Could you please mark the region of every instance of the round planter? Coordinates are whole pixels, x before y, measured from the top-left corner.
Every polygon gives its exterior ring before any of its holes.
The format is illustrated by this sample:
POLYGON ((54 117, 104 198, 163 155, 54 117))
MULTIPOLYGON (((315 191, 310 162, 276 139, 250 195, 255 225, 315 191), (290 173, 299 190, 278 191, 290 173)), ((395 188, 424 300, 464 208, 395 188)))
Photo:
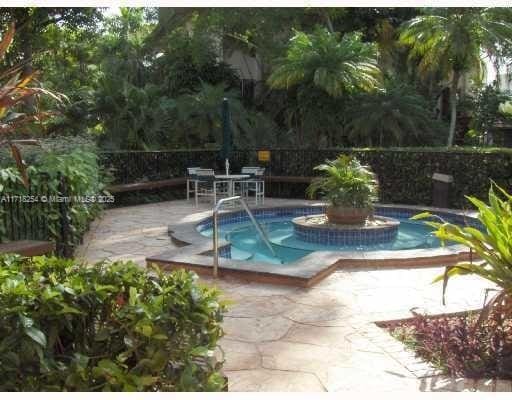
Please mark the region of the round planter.
POLYGON ((328 219, 330 223, 344 225, 361 224, 365 222, 367 218, 373 215, 373 210, 369 208, 354 208, 334 206, 328 206, 326 210, 326 214, 328 219))

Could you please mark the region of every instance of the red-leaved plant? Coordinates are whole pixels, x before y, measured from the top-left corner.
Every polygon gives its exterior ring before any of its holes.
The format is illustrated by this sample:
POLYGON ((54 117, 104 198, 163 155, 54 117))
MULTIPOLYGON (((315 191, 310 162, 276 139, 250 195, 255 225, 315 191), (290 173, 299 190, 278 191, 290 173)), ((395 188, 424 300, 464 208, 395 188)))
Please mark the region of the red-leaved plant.
MULTIPOLYGON (((16 140, 9 139, 6 135, 15 133, 23 128, 23 126, 32 121, 40 121, 45 118, 49 117, 53 113, 41 111, 27 114, 28 113, 21 112, 20 107, 24 102, 31 98, 36 98, 41 95, 49 96, 59 102, 66 98, 64 95, 58 94, 37 86, 31 85, 34 83, 37 71, 27 75, 22 72, 24 64, 22 63, 0 71, 0 147, 6 146, 10 148, 12 154, 25 186, 28 187, 29 183, 25 165, 18 145, 38 145, 37 141, 32 139, 16 140)), ((11 24, 9 28, 0 39, 0 61, 3 60, 9 47, 13 42, 15 30, 14 24, 11 24)))
POLYGON ((450 375, 474 378, 489 377, 512 378, 512 318, 503 319, 504 312, 497 305, 483 323, 478 323, 478 313, 454 316, 432 317, 416 314, 414 318, 406 322, 390 327, 393 336, 404 342, 414 349, 418 356, 423 358, 450 375))

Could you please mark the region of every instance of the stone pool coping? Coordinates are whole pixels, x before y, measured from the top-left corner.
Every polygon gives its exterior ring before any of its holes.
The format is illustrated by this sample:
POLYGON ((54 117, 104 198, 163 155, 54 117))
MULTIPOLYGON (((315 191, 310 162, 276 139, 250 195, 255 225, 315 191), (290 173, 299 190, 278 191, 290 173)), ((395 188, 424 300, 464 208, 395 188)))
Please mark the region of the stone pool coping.
MULTIPOLYGON (((429 249, 366 251, 316 251, 291 263, 280 265, 222 258, 218 273, 220 277, 227 276, 246 279, 250 281, 309 287, 322 280, 336 270, 348 267, 418 267, 456 263, 469 259, 468 249, 461 245, 452 245, 440 248, 429 249)), ((183 247, 145 258, 147 264, 154 263, 166 269, 186 268, 200 274, 213 275, 212 239, 201 235, 196 226, 212 217, 211 210, 188 215, 186 222, 170 225, 168 231, 173 241, 183 247)), ((376 204, 381 208, 397 208, 415 211, 429 211, 437 213, 469 218, 474 218, 475 213, 460 210, 396 204, 376 204)), ((269 207, 263 206, 253 207, 257 210, 270 210, 325 206, 325 204, 298 201, 293 204, 269 207)), ((239 208, 222 211, 220 216, 241 212, 239 208)), ((220 249, 225 248, 231 244, 223 239, 218 241, 220 249)))

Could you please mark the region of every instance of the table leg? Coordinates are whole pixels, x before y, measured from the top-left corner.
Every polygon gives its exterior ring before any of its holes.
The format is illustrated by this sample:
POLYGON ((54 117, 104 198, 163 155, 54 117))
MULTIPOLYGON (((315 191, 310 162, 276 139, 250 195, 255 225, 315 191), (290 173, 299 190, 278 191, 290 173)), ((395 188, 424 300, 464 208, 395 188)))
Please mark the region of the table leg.
POLYGON ((197 209, 198 206, 198 183, 197 179, 194 183, 194 187, 195 201, 195 205, 197 209))
MULTIPOLYGON (((228 184, 227 182, 228 188, 228 195, 229 197, 233 197, 234 195, 234 187, 233 180, 228 180, 228 184)), ((232 201, 230 201, 228 206, 231 208, 234 207, 234 202, 232 201)))

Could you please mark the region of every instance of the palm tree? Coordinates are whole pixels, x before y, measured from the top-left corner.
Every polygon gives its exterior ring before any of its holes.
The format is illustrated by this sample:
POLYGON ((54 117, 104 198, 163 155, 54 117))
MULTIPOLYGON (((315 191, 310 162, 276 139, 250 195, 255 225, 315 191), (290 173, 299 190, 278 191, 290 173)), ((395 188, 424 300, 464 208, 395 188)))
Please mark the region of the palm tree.
POLYGON ((386 85, 386 88, 376 93, 364 94, 352 102, 353 106, 349 107, 347 114, 349 121, 346 128, 346 132, 351 139, 359 145, 378 146, 392 145, 399 146, 424 143, 426 141, 431 141, 441 131, 439 122, 435 120, 429 109, 429 103, 411 87, 395 82, 391 82, 386 85))
POLYGON ((511 13, 506 9, 478 8, 444 8, 430 10, 428 14, 417 17, 405 23, 399 39, 401 43, 410 46, 410 60, 415 61, 419 60, 418 68, 421 73, 439 71, 445 76, 451 79, 450 101, 451 111, 449 132, 447 145, 452 147, 454 139, 456 123, 457 103, 457 90, 461 77, 464 73, 473 72, 480 76, 483 70, 482 57, 483 50, 491 45, 510 44, 512 39, 512 26, 509 22, 511 13))
POLYGON ((202 82, 197 91, 189 93, 179 96, 176 100, 178 115, 178 119, 176 122, 177 128, 185 133, 185 141, 188 142, 192 138, 201 139, 197 142, 214 141, 220 144, 222 140, 221 133, 222 117, 221 106, 224 98, 228 99, 231 112, 232 123, 235 139, 240 145, 240 137, 242 133, 248 131, 251 123, 250 116, 245 109, 235 90, 227 90, 223 84, 213 85, 202 82))
POLYGON ((317 28, 314 33, 308 34, 298 31, 291 40, 285 57, 278 61, 278 66, 272 73, 268 80, 271 87, 287 89, 298 84, 312 85, 324 91, 332 97, 338 97, 343 94, 371 90, 379 85, 380 70, 377 65, 377 50, 375 45, 362 42, 360 35, 355 33, 347 34, 340 39, 338 34, 330 32, 324 28, 317 28))
POLYGON ((96 111, 102 120, 105 133, 100 139, 103 146, 116 150, 120 149, 139 150, 147 150, 158 147, 167 141, 174 124, 174 120, 176 104, 174 100, 165 96, 161 92, 161 88, 155 85, 148 84, 143 87, 138 87, 125 80, 113 80, 108 77, 102 77, 98 82, 96 111))

